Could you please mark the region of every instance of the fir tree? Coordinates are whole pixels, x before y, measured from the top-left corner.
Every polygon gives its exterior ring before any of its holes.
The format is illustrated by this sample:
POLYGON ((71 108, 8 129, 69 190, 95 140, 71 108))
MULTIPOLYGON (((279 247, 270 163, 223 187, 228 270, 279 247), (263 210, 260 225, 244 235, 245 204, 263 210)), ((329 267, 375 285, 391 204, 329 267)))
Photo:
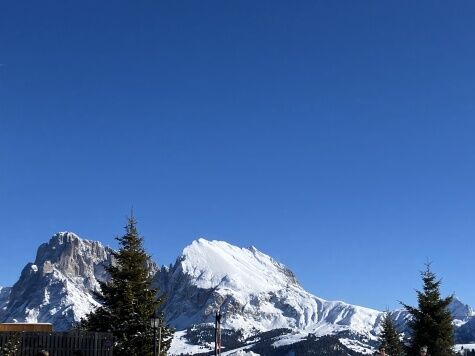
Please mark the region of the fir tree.
MULTIPOLYGON (((152 288, 152 264, 150 256, 145 252, 143 245, 143 238, 138 234, 136 221, 132 215, 128 220, 125 230, 125 235, 117 238, 120 247, 118 252, 113 253, 114 263, 106 268, 111 280, 105 283, 100 283, 102 292, 95 294, 102 305, 88 315, 81 323, 81 327, 90 331, 97 331, 112 332, 115 338, 114 354, 128 356, 144 356, 153 354, 153 339, 154 335, 150 320, 151 316, 155 314, 163 302, 163 297, 157 298, 158 289, 152 288)), ((165 355, 170 346, 173 332, 165 323, 163 314, 160 314, 162 336, 161 349, 161 355, 165 355)))
POLYGON ((15 356, 20 354, 22 341, 20 333, 12 333, 2 349, 0 355, 5 356, 15 356))
POLYGON ((448 307, 454 297, 452 296, 441 298, 440 291, 441 280, 437 280, 436 275, 431 271, 430 264, 428 264, 425 271, 421 272, 423 283, 423 291, 417 291, 418 301, 418 308, 412 307, 405 304, 401 303, 411 315, 411 319, 409 325, 412 331, 411 337, 410 350, 411 354, 417 355, 421 346, 427 346, 430 356, 450 356, 455 354, 453 350, 454 342, 454 332, 451 315, 448 307))
POLYGON ((388 312, 386 312, 383 317, 382 322, 382 330, 379 337, 381 345, 385 348, 387 354, 391 356, 404 356, 404 346, 401 340, 401 337, 394 324, 388 312))

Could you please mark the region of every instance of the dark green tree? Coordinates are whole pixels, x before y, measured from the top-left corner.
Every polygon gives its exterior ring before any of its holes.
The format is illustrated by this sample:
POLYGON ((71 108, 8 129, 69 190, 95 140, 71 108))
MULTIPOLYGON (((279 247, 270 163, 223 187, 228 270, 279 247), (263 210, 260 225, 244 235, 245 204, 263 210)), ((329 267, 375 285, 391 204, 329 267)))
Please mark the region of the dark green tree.
POLYGON ((440 292, 441 280, 437 279, 436 275, 432 272, 430 264, 427 264, 425 271, 421 272, 423 283, 423 291, 417 291, 418 303, 418 308, 401 303, 410 314, 411 318, 409 325, 411 329, 410 354, 418 355, 420 346, 427 346, 430 356, 450 356, 455 355, 453 350, 454 342, 454 332, 451 315, 448 307, 454 297, 452 295, 442 299, 440 292))
POLYGON ((20 333, 12 333, 11 332, 10 337, 1 350, 0 355, 5 356, 13 356, 20 355, 21 351, 22 338, 20 333))
MULTIPOLYGON (((111 277, 108 282, 100 283, 101 292, 96 294, 101 306, 86 316, 81 323, 81 328, 92 331, 112 332, 115 338, 114 354, 126 356, 147 356, 153 354, 153 341, 154 333, 150 320, 151 316, 158 312, 163 301, 163 297, 157 297, 159 291, 152 287, 152 281, 154 269, 150 256, 145 252, 143 245, 143 238, 139 235, 135 218, 131 215, 125 227, 125 234, 121 237, 116 238, 119 243, 119 250, 113 253, 113 263, 105 269, 111 277)), ((160 312, 161 328, 161 355, 165 355, 170 346, 173 332, 164 322, 164 316, 160 312)))
POLYGON ((381 326, 382 328, 381 332, 379 336, 380 341, 380 345, 384 347, 388 355, 393 356, 404 356, 404 346, 401 340, 401 335, 397 330, 390 316, 389 312, 386 312, 383 317, 381 326))

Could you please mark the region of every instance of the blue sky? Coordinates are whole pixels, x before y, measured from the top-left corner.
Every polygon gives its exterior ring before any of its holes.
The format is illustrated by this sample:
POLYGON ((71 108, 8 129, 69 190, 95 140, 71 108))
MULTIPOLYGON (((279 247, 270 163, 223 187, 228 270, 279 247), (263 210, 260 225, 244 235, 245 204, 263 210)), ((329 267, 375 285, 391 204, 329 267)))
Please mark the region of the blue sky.
POLYGON ((420 286, 419 272, 428 260, 444 281, 443 293, 456 292, 465 302, 475 305, 472 258, 475 228, 475 69, 475 3, 471 1, 396 1, 177 1, 80 1, 4 2, 0 14, 0 284, 12 285, 26 262, 34 260, 37 246, 58 231, 72 230, 81 236, 116 246, 113 236, 121 235, 126 216, 133 206, 150 253, 160 263, 172 263, 184 247, 197 237, 225 240, 241 246, 253 245, 289 266, 308 290, 319 296, 382 309, 398 307, 398 300, 415 303, 414 289, 420 286))

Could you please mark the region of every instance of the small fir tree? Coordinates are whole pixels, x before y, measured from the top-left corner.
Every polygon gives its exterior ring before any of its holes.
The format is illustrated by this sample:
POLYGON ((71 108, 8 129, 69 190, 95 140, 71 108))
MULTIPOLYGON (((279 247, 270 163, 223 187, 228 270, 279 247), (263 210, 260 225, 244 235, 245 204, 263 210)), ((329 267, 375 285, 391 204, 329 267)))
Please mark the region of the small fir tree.
MULTIPOLYGON (((114 355, 133 356, 144 356, 153 354, 153 343, 154 331, 149 320, 160 307, 163 302, 163 297, 157 298, 158 289, 152 288, 152 264, 150 256, 145 252, 143 245, 143 238, 138 234, 135 217, 131 216, 125 227, 125 235, 117 238, 120 247, 118 252, 113 252, 114 263, 106 268, 111 280, 105 283, 100 283, 102 292, 95 294, 102 305, 85 317, 81 323, 81 328, 92 331, 112 332, 116 340, 114 351, 114 355)), ((161 326, 161 355, 166 355, 174 332, 165 324, 162 312, 160 316, 161 326)))
POLYGON ((401 335, 397 330, 388 312, 386 312, 383 317, 382 322, 382 329, 379 337, 381 346, 385 348, 387 354, 391 356, 404 356, 404 346, 401 340, 401 335))
POLYGON ((12 333, 2 349, 0 355, 5 356, 15 356, 20 355, 22 341, 20 333, 12 333))
POLYGON ((417 291, 418 301, 418 308, 401 303, 410 314, 411 318, 409 325, 412 331, 411 336, 411 340, 409 349, 411 354, 417 355, 421 346, 427 346, 430 356, 450 356, 455 355, 453 350, 454 342, 454 332, 451 315, 448 307, 454 297, 452 296, 441 298, 440 290, 441 280, 437 279, 435 274, 431 271, 430 264, 428 264, 425 271, 421 272, 423 283, 423 291, 417 291))

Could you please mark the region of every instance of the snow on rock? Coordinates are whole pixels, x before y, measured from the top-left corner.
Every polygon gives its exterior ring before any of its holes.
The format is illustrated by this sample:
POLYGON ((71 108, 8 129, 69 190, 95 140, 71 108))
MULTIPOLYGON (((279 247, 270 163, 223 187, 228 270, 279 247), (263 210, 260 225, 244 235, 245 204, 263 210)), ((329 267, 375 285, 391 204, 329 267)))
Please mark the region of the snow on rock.
POLYGON ((206 289, 218 287, 224 289, 239 290, 246 291, 251 290, 255 293, 276 291, 289 285, 296 285, 297 281, 294 276, 286 267, 254 248, 240 248, 223 241, 208 241, 202 238, 195 241, 183 251, 183 260, 181 264, 182 272, 192 277, 193 283, 200 288, 206 289))
MULTIPOLYGON (((377 343, 377 336, 380 331, 383 312, 338 301, 328 301, 313 295, 302 288, 294 275, 287 267, 253 247, 247 248, 237 247, 225 242, 199 239, 185 248, 173 266, 158 268, 153 264, 153 271, 159 270, 155 278, 156 286, 167 295, 164 311, 169 323, 178 330, 172 343, 170 355, 194 354, 212 351, 213 347, 209 341, 199 345, 191 344, 187 336, 187 329, 194 325, 199 329, 213 326, 216 311, 222 312, 222 327, 243 340, 259 340, 261 333, 270 332, 278 336, 273 339, 273 346, 281 347, 301 341, 310 334, 318 336, 333 334, 347 347, 356 351, 370 351, 377 343)), ((37 322, 52 323, 56 331, 66 330, 97 305, 92 293, 99 288, 99 281, 108 279, 104 267, 112 262, 111 250, 98 242, 85 240, 70 232, 62 232, 54 235, 49 242, 39 246, 34 263, 28 263, 24 268, 19 279, 13 287, 0 287, 0 322, 37 322)), ((472 308, 455 298, 449 308, 455 319, 456 335, 460 343, 475 341, 475 314, 472 308)), ((407 333, 407 322, 410 316, 404 309, 389 312, 397 328, 407 333)), ((241 355, 258 356, 248 350, 247 344, 232 350, 224 350, 223 356, 241 355)))
POLYGON ((8 301, 11 289, 12 288, 6 287, 0 287, 0 314, 5 307, 8 301))
POLYGON ((475 313, 473 309, 468 305, 463 303, 459 298, 455 297, 454 297, 450 305, 449 304, 449 309, 453 317, 455 325, 460 326, 466 323, 471 317, 475 315, 475 313))
POLYGON ((382 313, 372 309, 352 305, 338 301, 327 301, 310 294, 301 287, 294 275, 287 267, 254 248, 240 248, 221 241, 210 241, 201 238, 184 249, 174 266, 159 273, 157 280, 160 290, 166 293, 168 297, 165 312, 171 324, 180 331, 192 324, 212 323, 217 310, 223 314, 222 324, 224 328, 241 331, 245 336, 280 328, 310 332, 318 336, 349 330, 363 334, 369 338, 376 339, 373 331, 381 321, 382 313))
POLYGON ((55 330, 68 330, 76 322, 98 304, 92 296, 92 292, 99 289, 98 280, 103 280, 107 277, 104 268, 105 264, 111 263, 111 250, 105 247, 99 242, 84 240, 71 232, 62 232, 54 235, 49 242, 41 245, 38 249, 35 262, 26 264, 19 279, 9 291, 8 296, 3 304, 0 292, 0 322, 40 322, 53 323, 55 330))

